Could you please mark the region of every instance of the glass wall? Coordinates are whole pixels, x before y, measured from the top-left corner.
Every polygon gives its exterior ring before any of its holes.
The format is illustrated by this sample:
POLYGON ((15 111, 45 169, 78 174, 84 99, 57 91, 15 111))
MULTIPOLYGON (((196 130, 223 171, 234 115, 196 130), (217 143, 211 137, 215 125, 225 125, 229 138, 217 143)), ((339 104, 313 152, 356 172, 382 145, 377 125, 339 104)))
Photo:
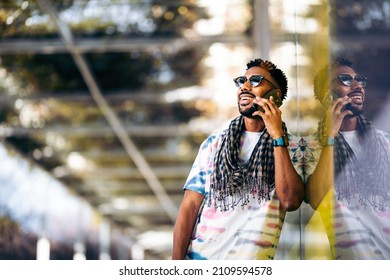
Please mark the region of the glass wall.
MULTIPOLYGON (((348 121, 343 121, 340 131, 356 131, 360 135, 358 139, 361 155, 355 149, 352 156, 341 152, 341 143, 349 142, 344 132, 336 133, 335 157, 329 158, 326 164, 335 169, 319 168, 316 174, 322 173, 321 179, 307 184, 307 191, 319 196, 327 178, 333 178, 330 190, 316 207, 311 203, 303 203, 299 210, 288 214, 279 246, 278 257, 284 259, 389 259, 388 237, 389 220, 383 217, 388 215, 388 207, 384 201, 388 196, 389 183, 384 178, 389 170, 388 157, 388 138, 389 128, 385 121, 389 102, 388 96, 390 85, 387 79, 381 76, 389 67, 390 59, 389 44, 380 39, 389 31, 389 1, 296 1, 292 3, 285 1, 269 1, 269 12, 273 39, 270 54, 271 59, 281 61, 282 68, 289 69, 290 91, 290 101, 284 105, 284 116, 288 118, 290 131, 305 142, 301 148, 305 158, 303 177, 307 180, 314 169, 319 159, 324 158, 314 147, 313 137, 317 137, 317 132, 324 119, 329 105, 323 103, 319 97, 322 93, 313 94, 318 91, 320 70, 333 59, 340 57, 350 60, 354 73, 367 78, 367 85, 360 83, 353 83, 354 90, 347 94, 351 99, 360 100, 361 94, 364 101, 362 115, 365 121, 358 117, 359 124, 350 129, 345 126, 348 121), (366 143, 370 130, 363 125, 366 121, 378 130, 373 135, 384 134, 385 136, 376 136, 366 143), (344 174, 347 169, 355 175, 344 174), (338 166, 344 161, 351 163, 344 165, 338 166), (285 49, 291 50, 283 56, 285 49)), ((330 71, 331 82, 327 81, 324 87, 339 93, 332 98, 341 97, 340 92, 346 88, 336 75, 336 70, 330 71)), ((329 108, 333 110, 337 113, 337 107, 329 108)), ((340 108, 339 114, 345 110, 340 108)), ((337 114, 330 117, 335 119, 337 114)))

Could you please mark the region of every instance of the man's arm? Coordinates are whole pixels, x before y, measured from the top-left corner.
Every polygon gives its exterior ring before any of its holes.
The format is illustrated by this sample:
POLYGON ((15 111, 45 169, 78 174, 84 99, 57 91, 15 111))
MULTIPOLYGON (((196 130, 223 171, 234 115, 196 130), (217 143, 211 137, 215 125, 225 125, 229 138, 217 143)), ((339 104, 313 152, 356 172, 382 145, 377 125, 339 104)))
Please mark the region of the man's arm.
POLYGON ((179 210, 174 229, 173 236, 173 247, 172 260, 184 260, 187 251, 191 236, 198 214, 198 212, 204 198, 204 196, 196 191, 186 190, 179 210))
POLYGON ((302 179, 296 171, 292 163, 287 147, 279 146, 274 147, 275 168, 275 186, 276 192, 280 202, 282 208, 288 211, 293 211, 299 208, 303 200, 305 194, 304 189, 304 184, 302 179))
POLYGON ((306 193, 306 199, 309 203, 313 209, 317 209, 325 197, 328 192, 333 188, 334 177, 333 176, 333 146, 326 146, 322 148, 319 160, 315 169, 313 173, 309 177, 307 184, 306 193))
MULTIPOLYGON (((322 147, 322 148, 319 160, 315 169, 308 179, 306 190, 306 201, 309 202, 313 209, 317 209, 327 193, 333 189, 334 179, 334 164, 333 160, 334 149, 332 145, 322 147)), ((347 96, 343 98, 331 99, 332 105, 327 110, 325 114, 325 122, 326 126, 324 129, 325 136, 334 138, 340 129, 345 117, 352 114, 352 112, 348 110, 343 110, 344 106, 348 104, 350 101, 347 96)), ((320 143, 321 139, 319 139, 320 143)))
MULTIPOLYGON (((279 146, 274 147, 275 168, 275 187, 276 193, 280 201, 280 204, 282 208, 288 211, 293 211, 299 208, 303 200, 305 193, 303 180, 297 172, 292 164, 288 149, 287 147, 279 146)), ((256 112, 252 115, 261 115, 268 132, 273 139, 277 139, 285 134, 282 127, 282 112, 275 104, 272 97, 268 100, 263 98, 258 98, 253 102, 263 107, 265 112, 256 112)))

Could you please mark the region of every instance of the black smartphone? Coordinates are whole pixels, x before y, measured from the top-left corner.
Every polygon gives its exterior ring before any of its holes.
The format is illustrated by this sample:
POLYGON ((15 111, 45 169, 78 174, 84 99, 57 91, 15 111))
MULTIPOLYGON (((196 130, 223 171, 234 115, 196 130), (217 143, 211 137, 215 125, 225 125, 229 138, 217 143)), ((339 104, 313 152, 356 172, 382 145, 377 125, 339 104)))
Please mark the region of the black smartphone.
POLYGON ((345 111, 348 110, 353 111, 353 106, 350 102, 349 104, 346 104, 341 110, 341 111, 345 111))
MULTIPOLYGON (((282 105, 282 101, 280 97, 278 95, 276 91, 276 89, 272 89, 261 98, 270 99, 271 95, 273 97, 273 101, 277 107, 280 107, 282 105)), ((257 110, 259 110, 264 113, 265 112, 264 109, 256 104, 257 110)))

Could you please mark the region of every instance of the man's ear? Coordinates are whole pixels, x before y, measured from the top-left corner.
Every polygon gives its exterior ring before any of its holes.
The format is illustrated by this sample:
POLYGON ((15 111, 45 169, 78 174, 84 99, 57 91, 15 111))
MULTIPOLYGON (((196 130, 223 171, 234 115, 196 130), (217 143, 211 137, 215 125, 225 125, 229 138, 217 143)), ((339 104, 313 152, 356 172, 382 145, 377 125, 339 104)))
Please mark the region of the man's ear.
POLYGON ((280 99, 282 99, 282 91, 278 88, 275 90, 280 99))
POLYGON ((325 108, 329 108, 334 99, 337 98, 337 94, 332 91, 329 89, 325 89, 324 91, 322 100, 320 100, 320 102, 325 108))

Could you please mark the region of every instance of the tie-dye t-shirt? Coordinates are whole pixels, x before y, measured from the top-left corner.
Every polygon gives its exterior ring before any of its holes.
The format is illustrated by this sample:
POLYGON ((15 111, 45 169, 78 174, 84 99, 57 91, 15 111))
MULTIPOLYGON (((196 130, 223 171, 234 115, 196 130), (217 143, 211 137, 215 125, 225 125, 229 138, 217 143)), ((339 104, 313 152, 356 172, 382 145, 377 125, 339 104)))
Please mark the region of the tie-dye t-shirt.
MULTIPOLYGON (((252 199, 245 207, 238 206, 233 209, 222 212, 206 202, 202 206, 199 212, 190 243, 187 254, 187 259, 245 259, 249 260, 258 259, 273 259, 275 255, 281 232, 286 212, 279 209, 279 200, 273 190, 271 200, 259 203, 256 199, 252 199)), ((186 183, 184 189, 198 192, 206 196, 209 194, 210 186, 210 176, 213 170, 213 159, 216 153, 217 148, 225 131, 219 134, 214 134, 209 137, 202 143, 186 183)))
MULTIPOLYGON (((331 220, 325 220, 324 222, 332 249, 334 259, 341 259, 348 260, 357 259, 361 260, 380 259, 390 259, 390 209, 378 209, 366 204, 362 204, 358 197, 351 197, 349 201, 334 200, 331 220)), ((305 153, 306 162, 314 163, 318 162, 321 151, 321 146, 316 137, 307 137, 306 155, 305 153)), ((390 157, 390 135, 378 129, 377 132, 390 157)), ((305 167, 309 175, 314 171, 316 164, 310 164, 305 167)), ((335 190, 335 197, 337 197, 337 190, 335 190)), ((389 189, 389 185, 383 187, 389 189)))

